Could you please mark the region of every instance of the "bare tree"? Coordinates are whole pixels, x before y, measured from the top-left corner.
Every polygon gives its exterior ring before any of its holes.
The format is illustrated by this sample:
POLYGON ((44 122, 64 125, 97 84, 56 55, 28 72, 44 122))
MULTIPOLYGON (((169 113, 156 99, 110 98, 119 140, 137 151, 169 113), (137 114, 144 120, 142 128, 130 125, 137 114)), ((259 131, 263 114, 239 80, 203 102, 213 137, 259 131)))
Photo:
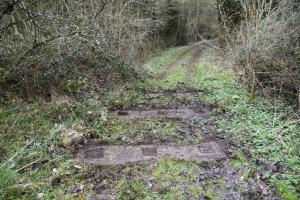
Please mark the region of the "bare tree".
POLYGON ((257 86, 264 88, 276 88, 276 91, 292 94, 299 94, 300 88, 300 62, 299 45, 300 23, 299 6, 292 1, 281 1, 277 6, 274 1, 259 0, 255 1, 246 1, 244 15, 244 20, 236 31, 236 35, 228 35, 228 53, 234 60, 238 67, 237 69, 243 73, 245 78, 251 85, 252 91, 257 86))
POLYGON ((102 73, 101 69, 108 68, 123 71, 128 68, 136 68, 147 53, 159 39, 158 33, 165 25, 164 19, 159 16, 166 2, 134 0, 94 0, 86 1, 64 0, 59 1, 15 0, 5 0, 0 9, 0 68, 1 72, 0 79, 0 86, 3 90, 8 88, 13 89, 26 89, 27 92, 48 90, 73 76, 75 78, 90 73, 91 77, 97 72, 102 73), (158 15, 155 20, 154 15, 158 15))

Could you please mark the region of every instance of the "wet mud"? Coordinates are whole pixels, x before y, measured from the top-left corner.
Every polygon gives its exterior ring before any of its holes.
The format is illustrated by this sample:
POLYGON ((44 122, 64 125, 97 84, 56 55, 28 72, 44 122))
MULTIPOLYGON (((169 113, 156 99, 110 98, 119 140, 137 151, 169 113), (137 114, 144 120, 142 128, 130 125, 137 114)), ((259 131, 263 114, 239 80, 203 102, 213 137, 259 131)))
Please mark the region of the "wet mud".
MULTIPOLYGON (((175 99, 172 105, 160 105, 159 100, 156 105, 152 105, 148 102, 127 110, 116 110, 111 112, 111 116, 117 118, 126 120, 129 119, 164 118, 175 120, 179 120, 186 123, 186 127, 181 130, 176 130, 180 136, 180 131, 184 137, 191 137, 192 141, 196 133, 203 133, 203 140, 195 145, 179 145, 177 141, 167 141, 163 143, 156 143, 153 135, 143 135, 144 139, 143 144, 135 145, 115 145, 87 144, 83 145, 77 152, 78 156, 83 163, 93 166, 94 170, 89 180, 94 185, 92 190, 98 195, 99 199, 118 199, 117 196, 112 195, 114 188, 114 184, 123 177, 145 177, 151 170, 152 164, 161 159, 166 158, 176 158, 180 160, 186 160, 200 163, 196 175, 192 180, 178 183, 172 183, 172 187, 183 188, 185 199, 191 199, 189 195, 188 186, 197 185, 206 191, 214 191, 213 194, 205 193, 201 194, 198 199, 202 200, 213 199, 236 200, 245 199, 254 200, 258 199, 279 200, 274 189, 268 186, 261 178, 264 175, 260 175, 247 164, 242 163, 237 167, 234 161, 238 160, 235 153, 238 151, 246 152, 248 149, 238 142, 230 140, 224 130, 218 128, 211 120, 215 115, 214 109, 219 108, 218 105, 210 104, 203 101, 199 98, 204 91, 198 90, 193 90, 179 91, 174 90, 172 91, 156 91, 152 93, 146 93, 145 95, 154 99, 169 96, 175 99), (198 97, 189 101, 183 100, 178 100, 177 97, 198 97), (126 174, 129 167, 135 168, 136 174, 126 174), (102 180, 110 180, 110 185, 102 180)), ((166 70, 157 78, 162 78, 189 53, 195 50, 188 64, 188 71, 186 75, 186 83, 190 84, 195 72, 194 66, 202 55, 207 46, 199 44, 188 48, 181 53, 173 62, 166 66, 166 70)), ((159 181, 147 180, 148 191, 155 194, 162 194, 167 193, 170 188, 158 188, 159 181)), ((185 169, 181 174, 188 176, 190 169, 185 169)), ((225 113, 223 118, 227 119, 225 113)))

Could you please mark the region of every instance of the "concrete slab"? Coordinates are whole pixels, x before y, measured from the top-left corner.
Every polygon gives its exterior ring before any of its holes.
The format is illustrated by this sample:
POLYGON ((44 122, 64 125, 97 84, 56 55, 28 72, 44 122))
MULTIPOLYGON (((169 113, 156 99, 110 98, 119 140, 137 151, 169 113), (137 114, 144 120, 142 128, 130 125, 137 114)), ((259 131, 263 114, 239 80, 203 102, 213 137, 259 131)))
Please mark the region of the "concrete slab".
POLYGON ((215 142, 207 142, 197 145, 184 146, 166 145, 148 145, 126 146, 119 145, 97 146, 93 146, 87 147, 83 149, 79 152, 79 157, 81 161, 88 164, 101 165, 117 165, 131 163, 160 160, 159 159, 167 157, 173 157, 185 160, 194 161, 212 161, 221 159, 227 157, 219 144, 215 142))
POLYGON ((174 119, 187 119, 200 118, 207 117, 211 115, 211 111, 207 110, 209 109, 198 109, 197 110, 193 109, 163 109, 144 111, 116 111, 116 112, 112 114, 120 118, 152 118, 157 117, 161 118, 162 117, 174 119))
POLYGON ((175 97, 189 97, 198 96, 202 93, 198 92, 161 92, 157 93, 151 93, 145 94, 151 98, 157 98, 166 96, 175 97))

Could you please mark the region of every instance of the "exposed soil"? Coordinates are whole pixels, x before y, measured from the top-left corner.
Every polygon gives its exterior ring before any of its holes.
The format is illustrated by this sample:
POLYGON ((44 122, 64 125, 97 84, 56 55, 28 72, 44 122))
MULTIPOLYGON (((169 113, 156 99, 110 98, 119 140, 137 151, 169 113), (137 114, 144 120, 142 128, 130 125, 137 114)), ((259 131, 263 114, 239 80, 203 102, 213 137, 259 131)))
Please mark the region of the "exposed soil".
POLYGON ((191 58, 188 63, 188 71, 186 79, 186 80, 189 85, 192 80, 192 78, 194 74, 194 66, 200 58, 204 52, 204 51, 207 47, 203 44, 199 44, 199 46, 198 44, 196 50, 193 54, 191 58))
MULTIPOLYGON (((196 184, 201 186, 205 190, 211 190, 215 192, 211 196, 218 196, 225 200, 239 200, 243 199, 254 200, 260 199, 273 200, 277 200, 281 199, 275 195, 275 191, 262 181, 256 177, 252 178, 247 176, 247 174, 252 171, 246 166, 239 168, 232 167, 231 159, 221 159, 220 161, 211 163, 209 162, 202 162, 196 172, 190 171, 189 169, 185 169, 181 172, 183 177, 184 176, 188 177, 190 173, 197 173, 193 180, 176 183, 172 183, 172 187, 184 188, 186 192, 184 199, 188 200, 193 198, 189 198, 189 192, 188 187, 196 184)), ((142 176, 142 174, 151 171, 154 165, 148 164, 157 160, 156 159, 142 162, 143 163, 136 163, 124 165, 114 165, 98 167, 95 167, 88 177, 88 183, 92 184, 92 190, 97 194, 94 199, 108 199, 113 200, 118 199, 117 196, 113 195, 111 188, 107 186, 107 182, 120 179, 125 176, 130 179, 130 177, 142 176), (131 167, 137 167, 134 171, 127 171, 131 167)), ((159 181, 150 177, 147 182, 148 190, 153 193, 162 194, 169 192, 170 188, 166 187, 165 188, 160 186, 159 181)), ((150 148, 140 151, 141 156, 146 157, 153 157, 159 152, 150 148)), ((206 193, 197 199, 205 200, 214 199, 206 193)))
POLYGON ((188 48, 184 50, 177 58, 167 65, 166 66, 164 72, 162 72, 162 73, 158 75, 158 79, 161 79, 165 77, 171 69, 175 67, 179 62, 181 62, 184 57, 185 56, 196 48, 196 46, 189 46, 191 47, 186 47, 188 48))
POLYGON ((161 92, 155 93, 151 93, 145 94, 151 98, 156 98, 164 96, 179 97, 190 97, 197 96, 201 95, 201 93, 193 92, 178 92, 174 91, 174 92, 163 91, 161 92))
POLYGON ((217 104, 209 103, 205 101, 201 100, 202 92, 195 91, 188 92, 184 92, 180 90, 178 91, 166 91, 156 92, 145 94, 149 97, 147 101, 143 101, 139 102, 134 105, 118 107, 116 107, 110 110, 116 112, 125 110, 132 111, 140 111, 163 110, 167 110, 174 109, 172 110, 181 109, 189 109, 196 110, 201 109, 208 110, 212 112, 214 110, 221 109, 217 104))
MULTIPOLYGON (((238 141, 232 141, 226 137, 225 131, 216 128, 211 120, 215 115, 214 109, 219 108, 219 106, 207 103, 199 99, 202 90, 178 91, 162 91, 144 94, 151 98, 158 99, 157 105, 150 105, 150 102, 146 102, 135 107, 129 110, 119 110, 111 112, 111 117, 127 120, 129 119, 164 118, 181 121, 187 125, 182 131, 185 137, 189 137, 200 133, 203 134, 203 139, 199 144, 182 146, 178 145, 179 141, 167 141, 164 143, 156 143, 153 135, 144 135, 144 144, 136 145, 96 145, 87 144, 80 149, 78 155, 82 162, 95 167, 89 182, 94 184, 93 190, 99 195, 99 199, 117 199, 112 193, 111 185, 99 180, 119 180, 123 173, 127 173, 126 169, 131 166, 139 167, 138 174, 134 174, 126 175, 126 177, 142 177, 150 171, 152 164, 163 158, 174 157, 178 159, 202 163, 198 169, 196 178, 192 180, 179 183, 173 182, 171 187, 185 188, 191 185, 198 185, 206 190, 210 189, 216 193, 211 196, 218 196, 225 200, 256 199, 263 199, 278 200, 275 191, 259 178, 258 174, 247 165, 242 165, 235 168, 232 163, 236 160, 236 150, 247 151, 238 141), (161 105, 159 99, 168 96, 174 98, 173 104, 169 105, 161 105), (178 97, 199 97, 189 101, 181 101, 177 99, 178 97), (99 165, 104 167, 97 168, 99 165)), ((180 54, 173 62, 166 66, 166 71, 157 78, 161 80, 182 58, 193 50, 196 49, 188 63, 188 70, 185 81, 189 84, 194 74, 194 66, 203 53, 206 47, 198 44, 187 49, 180 54)), ((151 192, 157 194, 163 194, 168 192, 169 188, 158 188, 159 181, 148 180, 147 189, 151 192)), ((215 199, 207 194, 203 194, 199 199, 215 199)), ((187 189, 186 190, 185 199, 191 199, 187 189)), ((184 176, 189 174, 189 168, 182 172, 184 176)))

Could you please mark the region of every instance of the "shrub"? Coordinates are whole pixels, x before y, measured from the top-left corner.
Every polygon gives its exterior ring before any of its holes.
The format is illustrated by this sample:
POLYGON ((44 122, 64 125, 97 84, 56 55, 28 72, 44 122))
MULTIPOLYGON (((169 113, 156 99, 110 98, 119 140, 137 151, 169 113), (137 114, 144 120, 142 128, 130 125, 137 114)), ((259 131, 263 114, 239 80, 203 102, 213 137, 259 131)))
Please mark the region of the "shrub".
POLYGON ((264 88, 274 88, 278 91, 282 91, 291 94, 295 94, 300 91, 300 49, 299 51, 300 40, 299 36, 300 30, 300 16, 299 7, 295 2, 283 0, 275 6, 267 1, 257 0, 256 2, 252 1, 244 6, 244 20, 236 31, 236 35, 229 37, 227 50, 229 54, 235 62, 239 70, 246 80, 252 87, 260 86, 264 88))
POLYGON ((0 7, 0 91, 14 91, 28 93, 43 93, 57 87, 70 80, 76 80, 80 77, 88 77, 89 81, 94 80, 98 81, 95 85, 102 85, 110 81, 112 77, 129 72, 136 72, 140 63, 148 52, 152 50, 159 41, 158 33, 165 25, 164 18, 160 16, 164 7, 164 2, 135 0, 131 1, 106 0, 78 1, 74 0, 54 2, 50 1, 42 1, 22 0, 16 1, 4 0, 0 7), (155 20, 154 15, 159 15, 155 20))

